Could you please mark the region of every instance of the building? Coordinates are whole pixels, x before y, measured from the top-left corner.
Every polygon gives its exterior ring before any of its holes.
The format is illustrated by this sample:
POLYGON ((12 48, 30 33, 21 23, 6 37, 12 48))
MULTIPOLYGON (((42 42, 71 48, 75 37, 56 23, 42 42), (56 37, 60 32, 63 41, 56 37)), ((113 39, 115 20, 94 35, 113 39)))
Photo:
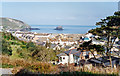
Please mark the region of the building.
POLYGON ((65 39, 62 39, 58 38, 60 39, 53 38, 49 38, 50 43, 54 44, 65 45, 71 45, 79 43, 78 42, 71 39, 67 39, 63 38, 65 39))
MULTIPOLYGON (((88 61, 94 65, 92 66, 102 66, 106 67, 110 66, 110 61, 108 56, 102 56, 104 57, 100 57, 96 59, 94 58, 89 59, 88 61)), ((112 67, 114 67, 114 65, 120 65, 120 58, 111 56, 112 63, 112 67)))
POLYGON ((0 31, 2 31, 3 30, 3 26, 0 26, 0 31))
MULTIPOLYGON (((58 54, 57 56, 59 59, 58 65, 59 64, 70 64, 74 63, 79 64, 80 60, 86 60, 90 58, 93 58, 94 57, 92 53, 90 51, 86 51, 78 50, 76 48, 66 51, 63 53, 58 54)), ((94 52, 94 55, 97 56, 97 52, 94 52)))

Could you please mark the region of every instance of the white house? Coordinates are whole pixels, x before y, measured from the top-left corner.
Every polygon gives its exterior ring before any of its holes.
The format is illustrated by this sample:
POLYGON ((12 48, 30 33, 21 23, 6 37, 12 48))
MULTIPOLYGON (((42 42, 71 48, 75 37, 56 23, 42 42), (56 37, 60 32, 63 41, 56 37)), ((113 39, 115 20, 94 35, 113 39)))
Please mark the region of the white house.
POLYGON ((66 39, 67 40, 63 39, 59 39, 61 38, 57 39, 49 39, 49 41, 53 44, 65 45, 69 45, 76 44, 79 42, 75 41, 66 39))
POLYGON ((99 41, 95 39, 92 39, 92 44, 99 45, 105 45, 105 41, 99 41))
POLYGON ((105 42, 99 41, 92 41, 92 44, 101 45, 105 45, 105 42))
POLYGON ((87 33, 85 36, 90 38, 91 37, 94 35, 91 33, 87 33))
POLYGON ((114 47, 110 50, 113 51, 119 51, 119 48, 114 47))
POLYGON ((3 30, 3 26, 0 26, 0 32, 3 30))
MULTIPOLYGON (((59 59, 58 65, 59 64, 70 64, 75 63, 79 64, 79 61, 82 59, 88 59, 94 57, 90 51, 84 51, 78 50, 77 52, 77 49, 73 49, 66 51, 63 53, 61 53, 57 55, 59 59), (63 57, 64 57, 64 58, 63 59, 63 57)), ((97 54, 98 53, 94 52, 94 55, 97 56, 97 54)))
POLYGON ((35 34, 35 37, 41 38, 42 37, 46 37, 47 38, 51 35, 49 34, 45 34, 47 33, 43 34, 35 34))
POLYGON ((69 56, 64 53, 61 53, 56 56, 59 57, 59 61, 58 64, 68 64, 68 58, 69 56))

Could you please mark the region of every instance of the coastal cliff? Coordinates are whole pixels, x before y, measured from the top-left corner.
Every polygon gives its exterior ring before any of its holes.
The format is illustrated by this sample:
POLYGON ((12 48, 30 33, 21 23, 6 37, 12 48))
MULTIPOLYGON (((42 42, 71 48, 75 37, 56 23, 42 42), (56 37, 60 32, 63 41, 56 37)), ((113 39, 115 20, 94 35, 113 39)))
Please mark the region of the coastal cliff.
POLYGON ((13 30, 17 30, 26 29, 26 27, 28 31, 31 27, 27 24, 22 21, 16 19, 8 18, 0 18, 0 26, 3 26, 3 29, 7 30, 12 29, 13 30))

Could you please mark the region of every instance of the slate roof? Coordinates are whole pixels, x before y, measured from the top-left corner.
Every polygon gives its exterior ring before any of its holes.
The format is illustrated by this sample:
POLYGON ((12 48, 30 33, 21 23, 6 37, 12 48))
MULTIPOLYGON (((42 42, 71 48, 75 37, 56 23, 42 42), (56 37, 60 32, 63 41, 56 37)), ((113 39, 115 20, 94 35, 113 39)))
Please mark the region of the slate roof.
POLYGON ((57 55, 58 57, 63 56, 67 56, 65 53, 61 53, 57 55))
POLYGON ((65 50, 66 49, 72 48, 69 46, 65 46, 65 50))
MULTIPOLYGON (((82 51, 80 50, 77 51, 77 49, 73 49, 71 50, 65 51, 64 53, 68 54, 72 54, 79 57, 82 53, 82 51)), ((91 51, 83 51, 86 52, 87 54, 91 51)))
POLYGON ((78 49, 73 49, 71 50, 66 51, 63 53, 69 54, 73 54, 78 52, 80 52, 76 50, 78 49))
POLYGON ((83 52, 79 52, 75 54, 73 54, 79 57, 82 53, 83 52))
MULTIPOLYGON (((105 62, 110 62, 109 57, 107 56, 103 56, 105 57, 100 57, 96 59, 92 58, 87 61, 89 61, 93 63, 97 63, 100 64, 102 62, 107 63, 105 62)), ((120 58, 115 57, 111 56, 112 61, 115 60, 119 60, 120 58)))
MULTIPOLYGON (((79 57, 81 54, 82 56, 82 52, 80 50, 79 52, 74 54, 75 55, 79 57)), ((86 52, 87 56, 88 55, 90 51, 83 51, 86 52)))
POLYGON ((120 56, 120 51, 112 51, 112 54, 115 56, 120 56))

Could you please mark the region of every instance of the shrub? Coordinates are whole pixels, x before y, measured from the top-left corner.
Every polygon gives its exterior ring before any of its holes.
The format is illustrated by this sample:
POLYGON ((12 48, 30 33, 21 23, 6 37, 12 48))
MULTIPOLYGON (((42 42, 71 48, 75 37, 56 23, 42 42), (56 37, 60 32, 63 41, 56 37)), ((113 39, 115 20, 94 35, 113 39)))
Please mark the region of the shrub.
POLYGON ((2 64, 2 68, 13 68, 15 66, 8 64, 2 64))

